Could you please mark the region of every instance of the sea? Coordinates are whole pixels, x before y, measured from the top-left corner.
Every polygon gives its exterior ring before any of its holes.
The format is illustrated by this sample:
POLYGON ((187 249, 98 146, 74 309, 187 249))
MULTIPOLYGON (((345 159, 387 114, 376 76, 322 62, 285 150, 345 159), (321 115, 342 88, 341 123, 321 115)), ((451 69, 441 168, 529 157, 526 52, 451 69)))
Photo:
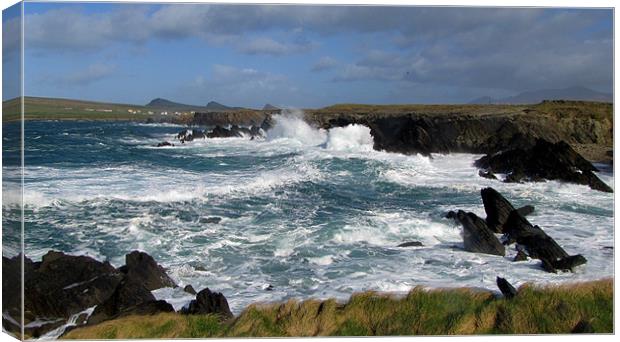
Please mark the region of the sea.
MULTIPOLYGON (((173 137, 186 127, 177 125, 90 121, 26 121, 25 126, 25 158, 23 200, 26 256, 37 261, 49 250, 89 256, 121 266, 127 253, 137 249, 152 255, 181 287, 190 284, 197 290, 205 288, 224 293, 234 314, 238 314, 249 304, 313 298, 335 298, 345 301, 354 293, 369 290, 402 294, 417 286, 428 288, 465 287, 496 289, 496 276, 504 277, 516 286, 526 283, 553 284, 611 277, 614 273, 614 253, 613 194, 596 191, 584 186, 553 181, 517 184, 482 178, 473 163, 481 155, 463 154, 406 155, 373 150, 373 139, 367 126, 353 125, 328 130, 316 129, 303 120, 297 110, 275 117, 276 126, 258 140, 249 137, 200 139, 182 144, 173 137), (464 209, 485 218, 479 190, 492 186, 516 206, 533 205, 536 211, 527 218, 554 238, 569 254, 583 254, 589 262, 574 273, 546 273, 536 260, 513 262, 516 251, 511 245, 505 257, 464 252, 461 226, 443 216, 450 210, 464 209), (422 247, 396 247, 408 241, 421 241, 422 247), (175 147, 154 147, 161 141, 171 141, 175 147)), ((3 179, 3 256, 18 255, 21 209, 19 154, 19 123, 4 124, 3 179)), ((193 298, 179 288, 154 290, 155 297, 168 300, 178 309, 193 298)), ((613 188, 613 171, 603 168, 597 175, 613 188)))

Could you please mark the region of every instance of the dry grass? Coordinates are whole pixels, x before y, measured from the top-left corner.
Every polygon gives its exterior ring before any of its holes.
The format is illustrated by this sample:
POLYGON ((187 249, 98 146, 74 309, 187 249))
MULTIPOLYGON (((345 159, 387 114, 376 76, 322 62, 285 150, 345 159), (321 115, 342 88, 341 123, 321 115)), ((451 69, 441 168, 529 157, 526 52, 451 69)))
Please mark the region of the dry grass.
POLYGON ((579 321, 588 321, 597 333, 613 333, 613 279, 548 287, 522 286, 517 297, 512 300, 498 299, 490 292, 471 289, 447 289, 427 290, 417 287, 403 297, 371 292, 354 294, 346 304, 331 300, 321 301, 312 299, 299 302, 292 300, 278 304, 257 304, 249 306, 236 318, 227 322, 218 322, 214 316, 185 316, 177 314, 161 314, 153 316, 128 317, 74 330, 64 337, 76 339, 131 338, 220 337, 331 336, 443 335, 496 334, 547 334, 570 333, 579 321))

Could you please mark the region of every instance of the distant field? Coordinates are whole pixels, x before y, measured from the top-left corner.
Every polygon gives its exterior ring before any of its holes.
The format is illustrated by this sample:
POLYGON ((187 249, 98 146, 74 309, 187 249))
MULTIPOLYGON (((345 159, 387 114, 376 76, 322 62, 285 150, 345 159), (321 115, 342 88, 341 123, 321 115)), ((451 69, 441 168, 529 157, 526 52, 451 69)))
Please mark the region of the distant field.
MULTIPOLYGON (((148 108, 144 106, 125 104, 119 104, 63 99, 42 98, 34 97, 25 97, 24 110, 24 118, 27 120, 122 120, 143 120, 156 115, 149 115, 147 111, 152 111, 157 114, 157 109, 148 108), (135 112, 131 114, 130 110, 135 112)), ((2 116, 3 122, 15 121, 20 119, 20 103, 19 99, 14 99, 3 102, 3 112, 2 116)))

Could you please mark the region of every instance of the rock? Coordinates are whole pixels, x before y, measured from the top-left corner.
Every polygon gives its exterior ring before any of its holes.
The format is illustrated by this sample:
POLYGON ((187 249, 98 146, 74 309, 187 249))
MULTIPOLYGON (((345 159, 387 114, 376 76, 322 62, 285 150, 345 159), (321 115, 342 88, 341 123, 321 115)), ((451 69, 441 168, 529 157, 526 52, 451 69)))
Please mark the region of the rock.
MULTIPOLYGON (((236 137, 240 137, 243 135, 237 130, 233 130, 233 128, 229 129, 224 128, 218 125, 211 131, 212 132, 207 133, 207 137, 210 138, 227 138, 236 137)), ((237 127, 238 129, 238 126, 234 126, 232 127, 237 127)))
MULTIPOLYGON (((36 321, 46 323, 33 325, 26 329, 31 336, 41 335, 63 324, 71 317, 91 307, 96 306, 91 323, 127 314, 145 314, 173 310, 172 306, 163 301, 156 301, 150 290, 164 285, 173 286, 174 284, 161 268, 146 253, 132 252, 126 256, 127 265, 116 269, 107 262, 101 262, 86 256, 74 256, 54 251, 50 251, 42 257, 42 261, 34 262, 24 257, 24 290, 27 295, 24 299, 24 324, 36 321)), ((3 282, 3 313, 5 317, 18 318, 21 314, 21 287, 14 285, 19 283, 21 268, 21 256, 11 258, 3 257, 2 273, 5 280, 16 279, 15 283, 10 286, 8 281, 3 282)), ((5 328, 9 329, 18 328, 12 326, 9 319, 4 318, 5 328)), ((85 319, 83 315, 76 320, 76 324, 82 323, 85 319)))
POLYGON ((199 223, 212 224, 217 224, 221 222, 222 218, 220 217, 204 217, 206 218, 201 218, 199 221, 199 223))
POLYGON ((126 265, 120 269, 124 274, 125 272, 127 280, 143 284, 149 291, 165 287, 175 287, 177 286, 172 279, 168 276, 163 268, 155 262, 155 260, 149 255, 143 252, 137 251, 133 251, 126 255, 126 265))
POLYGON ((574 268, 581 265, 586 264, 587 262, 586 258, 579 254, 570 256, 555 260, 550 261, 551 265, 557 270, 570 271, 574 271, 574 268))
POLYGON ((191 136, 192 134, 193 139, 205 139, 206 137, 204 131, 200 130, 192 130, 191 136))
POLYGON ((496 281, 497 285, 501 292, 504 296, 506 299, 510 299, 514 298, 517 294, 517 290, 505 279, 497 276, 496 281))
POLYGON ((271 115, 267 115, 263 121, 260 126, 261 129, 266 132, 267 131, 275 126, 275 121, 271 115))
POLYGON ((518 213, 524 217, 529 215, 534 212, 535 208, 531 205, 527 205, 520 208, 516 209, 518 213))
POLYGON ((30 263, 24 275, 24 291, 28 294, 24 299, 25 311, 33 318, 63 318, 67 320, 70 316, 102 302, 113 293, 115 288, 122 279, 122 275, 107 262, 103 263, 86 256, 71 256, 60 252, 50 251, 43 257, 41 262, 30 263))
POLYGON ((268 291, 273 291, 274 289, 274 287, 270 284, 269 284, 263 288, 265 289, 263 290, 268 291))
POLYGON ((155 146, 157 147, 161 147, 170 146, 174 147, 174 144, 171 143, 167 141, 166 141, 159 143, 155 146))
POLYGON ((535 145, 529 149, 517 148, 493 154, 486 155, 475 162, 477 167, 496 173, 504 173, 510 175, 506 178, 506 182, 539 181, 544 179, 551 180, 558 180, 578 184, 589 185, 591 189, 607 192, 614 192, 611 188, 597 177, 593 172, 599 170, 576 152, 570 145, 563 141, 552 143, 543 139, 537 139, 535 145))
POLYGON ((588 334, 595 333, 595 331, 593 327, 589 321, 584 319, 581 319, 575 326, 571 331, 571 333, 584 333, 588 334))
POLYGON ((504 231, 503 227, 508 217, 513 210, 515 210, 511 203, 507 200, 498 192, 494 189, 489 187, 481 190, 481 195, 487 217, 486 216, 486 221, 488 228, 497 233, 503 233, 504 231))
POLYGON ((504 256, 505 254, 505 248, 491 230, 487 227, 486 222, 472 213, 466 213, 459 209, 457 216, 458 221, 462 224, 463 228, 464 249, 470 252, 490 254, 504 256))
POLYGON ((174 310, 172 306, 164 301, 157 301, 150 291, 145 285, 135 280, 124 279, 117 287, 112 295, 101 304, 96 307, 93 313, 88 320, 89 325, 99 323, 103 321, 133 314, 151 314, 161 312, 173 312, 174 310))
POLYGON ((397 245, 397 247, 420 247, 424 245, 421 242, 417 241, 409 241, 411 242, 407 242, 397 245))
POLYGON ((207 288, 205 288, 196 295, 196 299, 191 301, 188 306, 182 309, 180 313, 187 314, 217 314, 223 319, 227 319, 233 317, 228 305, 228 303, 224 295, 216 292, 212 292, 207 288))
POLYGON ((534 226, 515 210, 509 216, 504 226, 504 231, 508 238, 508 243, 516 242, 524 247, 530 257, 543 260, 544 259, 551 261, 567 257, 569 255, 559 245, 538 226, 534 226))
POLYGON ((541 259, 541 265, 542 269, 550 273, 557 273, 557 271, 548 259, 541 259))
POLYGON ((187 284, 189 285, 186 285, 183 289, 184 292, 195 295, 197 294, 195 290, 192 286, 193 285, 187 284))
POLYGON ((479 170, 479 176, 484 178, 491 179, 497 179, 496 175, 493 172, 485 170, 479 170))
POLYGON ((515 256, 515 257, 513 261, 517 262, 522 261, 527 261, 527 256, 525 252, 521 250, 519 250, 515 256))

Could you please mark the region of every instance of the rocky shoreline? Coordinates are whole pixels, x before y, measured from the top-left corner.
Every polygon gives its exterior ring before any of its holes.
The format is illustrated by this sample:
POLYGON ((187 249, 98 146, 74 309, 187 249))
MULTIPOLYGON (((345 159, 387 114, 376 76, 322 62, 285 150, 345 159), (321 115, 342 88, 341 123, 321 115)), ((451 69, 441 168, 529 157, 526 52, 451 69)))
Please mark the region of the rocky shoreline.
MULTIPOLYGON (((546 101, 540 104, 531 106, 464 106, 456 113, 458 106, 426 106, 395 108, 388 106, 354 106, 350 108, 335 107, 306 112, 304 119, 316 127, 326 129, 356 124, 367 126, 373 138, 375 150, 407 154, 419 154, 429 156, 433 153, 463 153, 486 154, 473 165, 480 169, 480 176, 498 180, 497 174, 505 175, 503 182, 533 182, 551 180, 587 185, 594 190, 609 192, 614 190, 592 173, 600 171, 587 159, 601 161, 613 166, 613 121, 611 115, 612 104, 572 101, 546 101), (585 159, 576 149, 588 154, 585 159)), ((216 124, 212 129, 185 129, 174 137, 182 144, 198 139, 244 137, 251 139, 262 138, 276 124, 273 116, 281 112, 273 111, 242 119, 235 115, 241 113, 229 113, 226 121, 218 114, 210 122, 209 117, 214 113, 196 113, 193 124, 216 124), (238 123, 252 123, 247 127, 242 127, 238 123), (229 122, 228 128, 220 125, 224 122, 229 122)), ((163 141, 156 147, 175 146, 170 141, 163 141)))
MULTIPOLYGON (((133 251, 125 256, 125 265, 115 268, 106 261, 99 261, 86 256, 74 256, 50 250, 38 263, 24 257, 24 292, 28 294, 24 300, 24 331, 29 337, 56 337, 76 327, 96 325, 106 321, 134 315, 150 315, 175 312, 171 304, 155 298, 151 291, 167 287, 179 287, 148 253, 133 251)), ((529 258, 541 260, 541 271, 552 272, 565 271, 570 272, 586 263, 586 259, 580 254, 570 255, 539 227, 531 224, 524 216, 535 210, 531 206, 515 209, 508 200, 492 188, 481 189, 481 196, 487 217, 483 219, 461 210, 449 212, 446 217, 454 220, 462 225, 464 251, 504 256, 506 248, 514 244, 518 252, 515 263, 529 258)), ((17 281, 20 277, 21 255, 11 258, 3 257, 3 300, 4 304, 3 325, 6 330, 15 333, 19 332, 18 318, 20 317, 21 291, 17 281)), ((196 298, 176 312, 184 315, 216 315, 222 320, 235 318, 224 295, 208 288, 197 292, 189 284, 183 290, 196 298)), ((498 286, 505 296, 513 297, 518 294, 505 279, 498 279, 498 286)), ((407 242, 398 247, 420 246, 415 242, 407 242)))

